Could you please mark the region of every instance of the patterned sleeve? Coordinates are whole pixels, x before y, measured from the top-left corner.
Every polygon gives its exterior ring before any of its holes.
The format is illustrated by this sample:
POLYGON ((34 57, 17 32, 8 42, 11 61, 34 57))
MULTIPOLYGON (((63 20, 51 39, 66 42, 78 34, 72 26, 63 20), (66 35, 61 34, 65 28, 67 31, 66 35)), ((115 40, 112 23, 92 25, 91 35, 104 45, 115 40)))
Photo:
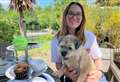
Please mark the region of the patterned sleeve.
POLYGON ((61 58, 59 54, 58 53, 57 47, 58 45, 58 40, 55 38, 54 38, 51 43, 51 58, 52 62, 59 63, 61 63, 61 58))
POLYGON ((102 57, 102 53, 97 42, 96 37, 92 32, 87 32, 85 35, 86 39, 85 48, 88 49, 89 49, 89 54, 91 55, 93 59, 101 58, 102 57))

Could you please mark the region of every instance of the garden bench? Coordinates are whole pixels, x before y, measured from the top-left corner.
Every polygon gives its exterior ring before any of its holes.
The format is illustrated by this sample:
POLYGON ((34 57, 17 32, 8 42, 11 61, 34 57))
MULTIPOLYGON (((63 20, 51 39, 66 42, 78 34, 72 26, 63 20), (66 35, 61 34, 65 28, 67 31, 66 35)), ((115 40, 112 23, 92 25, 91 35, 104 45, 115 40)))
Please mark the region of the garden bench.
POLYGON ((103 70, 105 75, 108 82, 120 82, 120 70, 114 62, 113 60, 114 56, 113 53, 114 55, 113 50, 114 49, 105 48, 101 48, 101 50, 103 54, 102 58, 103 62, 103 70))

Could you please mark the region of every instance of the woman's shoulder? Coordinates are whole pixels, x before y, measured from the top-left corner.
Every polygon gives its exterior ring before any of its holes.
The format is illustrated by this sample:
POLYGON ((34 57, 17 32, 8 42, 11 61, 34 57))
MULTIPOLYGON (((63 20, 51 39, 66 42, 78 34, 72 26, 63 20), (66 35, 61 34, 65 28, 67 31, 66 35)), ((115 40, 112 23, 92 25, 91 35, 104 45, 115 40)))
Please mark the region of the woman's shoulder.
POLYGON ((85 37, 86 39, 90 39, 94 40, 96 37, 94 33, 90 31, 85 31, 85 37))
POLYGON ((51 42, 52 45, 58 44, 58 40, 57 37, 54 37, 51 42))
POLYGON ((87 48, 91 48, 95 43, 96 45, 96 37, 93 32, 87 31, 85 31, 85 42, 86 40, 84 47, 87 48))
POLYGON ((95 36, 95 34, 93 32, 89 31, 85 31, 85 35, 88 36, 96 37, 95 36))

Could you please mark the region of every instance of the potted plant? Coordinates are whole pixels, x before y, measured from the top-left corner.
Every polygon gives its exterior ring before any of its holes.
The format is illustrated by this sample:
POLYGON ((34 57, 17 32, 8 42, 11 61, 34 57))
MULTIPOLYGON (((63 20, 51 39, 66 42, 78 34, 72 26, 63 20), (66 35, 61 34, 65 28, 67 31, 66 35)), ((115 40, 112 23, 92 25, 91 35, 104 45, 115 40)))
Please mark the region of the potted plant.
POLYGON ((17 36, 14 36, 14 38, 12 42, 15 52, 16 56, 17 63, 18 61, 18 51, 24 51, 25 55, 25 62, 28 63, 28 40, 23 36, 19 36, 21 35, 17 36))

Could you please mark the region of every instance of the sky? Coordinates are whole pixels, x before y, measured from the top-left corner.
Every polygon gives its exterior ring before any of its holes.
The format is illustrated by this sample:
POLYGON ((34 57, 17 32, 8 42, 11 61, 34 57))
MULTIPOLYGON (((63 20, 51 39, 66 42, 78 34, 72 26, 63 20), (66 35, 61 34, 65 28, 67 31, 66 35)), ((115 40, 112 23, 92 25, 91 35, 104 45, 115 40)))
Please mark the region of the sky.
POLYGON ((92 4, 97 0, 87 0, 87 3, 92 4))
MULTIPOLYGON (((45 6, 54 4, 54 0, 36 0, 37 5, 40 5, 41 7, 45 7, 45 6)), ((0 0, 0 4, 1 3, 3 8, 5 9, 8 8, 10 1, 11 0, 0 0)))
POLYGON ((2 4, 2 7, 6 9, 9 5, 10 1, 11 0, 0 0, 0 4, 2 4))
POLYGON ((48 6, 49 5, 53 5, 54 4, 54 0, 36 0, 36 4, 41 6, 42 7, 48 6))
MULTIPOLYGON (((42 7, 43 7, 54 4, 54 0, 36 0, 36 4, 42 7)), ((0 4, 1 3, 3 8, 6 9, 8 8, 10 1, 11 0, 0 0, 0 4)), ((88 3, 91 4, 95 2, 97 0, 87 0, 88 3)))

